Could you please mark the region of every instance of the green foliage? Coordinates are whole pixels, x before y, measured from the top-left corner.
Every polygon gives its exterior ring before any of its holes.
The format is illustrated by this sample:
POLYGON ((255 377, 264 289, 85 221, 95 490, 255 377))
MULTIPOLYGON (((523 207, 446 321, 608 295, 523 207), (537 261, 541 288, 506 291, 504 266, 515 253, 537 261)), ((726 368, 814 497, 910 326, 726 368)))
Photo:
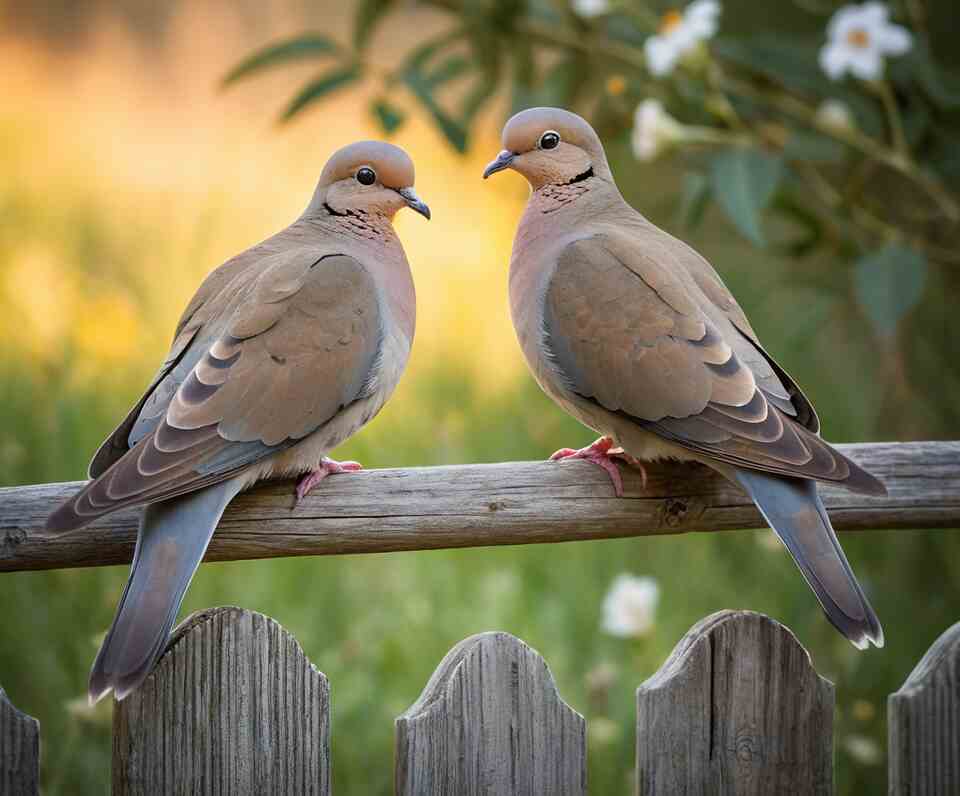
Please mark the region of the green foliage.
POLYGON ((857 262, 855 268, 855 281, 857 297, 869 318, 881 336, 888 338, 894 334, 901 319, 917 305, 923 293, 927 275, 927 263, 922 254, 913 249, 897 244, 890 244, 879 250, 866 255, 857 262))
POLYGON ((337 54, 339 49, 335 42, 324 34, 312 33, 297 36, 262 49, 242 61, 225 76, 222 82, 223 88, 227 87, 241 79, 274 67, 304 60, 311 60, 321 57, 337 54))
POLYGON ((783 173, 783 159, 752 149, 734 149, 721 154, 714 159, 711 173, 712 191, 718 202, 741 232, 759 247, 765 244, 760 227, 760 212, 767 207, 772 198, 783 173))
POLYGON ((406 118, 406 114, 388 100, 382 98, 374 101, 371 108, 379 123, 382 128, 388 135, 393 133, 399 129, 403 124, 406 118))
POLYGON ((376 26, 380 21, 395 4, 394 0, 358 0, 355 13, 354 32, 354 47, 361 52, 366 46, 376 26))
MULTIPOLYGON (((423 0, 450 21, 446 29, 426 40, 412 39, 407 54, 389 69, 363 70, 372 34, 387 15, 400 13, 392 0, 358 0, 351 48, 314 35, 279 43, 246 59, 227 76, 225 84, 299 57, 332 56, 341 60, 341 68, 310 83, 288 106, 283 118, 287 120, 332 91, 378 74, 382 92, 369 108, 387 136, 402 127, 410 102, 430 118, 452 148, 462 153, 469 147, 471 127, 480 112, 498 96, 507 95, 511 112, 536 105, 573 106, 588 114, 607 141, 625 133, 633 123, 633 109, 644 96, 659 96, 673 115, 696 122, 675 148, 694 161, 696 171, 710 178, 687 177, 681 192, 681 221, 693 229, 712 198, 756 247, 769 243, 761 227, 761 214, 780 217, 772 245, 798 258, 825 251, 851 265, 895 236, 923 255, 914 261, 935 270, 960 247, 960 168, 954 144, 958 120, 949 114, 960 105, 960 79, 944 66, 925 37, 915 33, 911 52, 886 64, 890 82, 829 79, 819 63, 828 9, 811 32, 809 15, 786 6, 765 17, 771 29, 741 26, 724 11, 719 35, 660 79, 646 68, 644 46, 658 22, 648 7, 612 5, 607 12, 588 19, 545 0, 495 0, 486 4, 423 0), (850 121, 820 115, 825 101, 846 107, 850 121), (905 213, 877 197, 902 195, 912 208, 905 213), (721 151, 704 170, 702 149, 720 146, 721 151), (792 230, 799 224, 799 233, 784 241, 780 230, 792 230)), ((909 26, 914 17, 895 19, 909 26)), ((920 272, 914 284, 925 284, 920 272)))
POLYGON ((362 74, 360 69, 356 64, 342 68, 337 68, 310 82, 293 98, 282 115, 280 121, 287 122, 310 105, 330 94, 358 80, 362 74))
POLYGON ((690 230, 694 230, 700 225, 711 198, 711 181, 706 175, 695 172, 684 174, 683 188, 679 213, 679 221, 681 225, 690 230))

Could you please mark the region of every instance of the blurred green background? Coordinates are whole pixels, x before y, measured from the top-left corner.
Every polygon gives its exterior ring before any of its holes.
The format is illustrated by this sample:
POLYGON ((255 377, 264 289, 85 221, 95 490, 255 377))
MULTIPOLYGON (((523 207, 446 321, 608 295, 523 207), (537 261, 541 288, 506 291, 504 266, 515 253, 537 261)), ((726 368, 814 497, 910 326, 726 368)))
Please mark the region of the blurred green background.
MULTIPOLYGON (((145 385, 164 353, 178 313, 208 269, 293 219, 305 204, 328 153, 353 139, 378 136, 363 89, 333 98, 279 133, 271 124, 278 94, 290 94, 297 70, 279 71, 230 94, 217 94, 217 82, 237 61, 267 40, 311 28, 347 37, 354 9, 291 0, 157 4, 128 0, 118 3, 1 3, 0 66, 6 81, 0 124, 0 485, 82 479, 89 456, 145 385)), ((290 630, 333 685, 333 786, 338 793, 391 793, 393 718, 411 704, 449 647, 472 633, 499 628, 522 638, 546 656, 565 700, 588 717, 591 793, 627 793, 632 789, 633 689, 657 668, 690 625, 719 608, 754 608, 787 624, 811 652, 817 670, 838 685, 838 793, 855 794, 885 791, 885 696, 899 686, 932 641, 960 616, 960 537, 945 531, 847 533, 843 543, 885 626, 887 647, 859 654, 829 626, 793 564, 765 531, 521 547, 203 565, 182 611, 234 603, 269 614, 290 630), (662 589, 653 632, 640 640, 615 639, 601 629, 601 603, 611 580, 622 572, 654 577, 662 589)), ((433 223, 403 213, 398 225, 413 267, 419 298, 418 334, 407 376, 383 414, 338 453, 376 467, 545 458, 557 447, 587 443, 592 437, 539 393, 520 359, 506 309, 506 273, 512 234, 528 189, 516 175, 483 184, 481 166, 496 152, 506 102, 475 119, 468 153, 458 156, 416 112, 396 139, 417 160, 418 190, 434 209, 433 223)), ((672 162, 638 165, 621 137, 609 143, 612 166, 627 198, 659 225, 683 235, 710 258, 743 305, 766 346, 806 388, 832 441, 957 437, 956 272, 932 272, 921 305, 906 318, 896 339, 879 339, 855 302, 850 267, 822 250, 800 260, 750 246, 715 208, 693 234, 679 227, 681 170, 672 162)), ((43 735, 43 787, 46 794, 104 792, 109 782, 110 706, 85 707, 86 676, 127 574, 119 568, 0 575, 0 683, 17 706, 40 719, 43 735)), ((436 12, 409 7, 376 34, 373 57, 386 64, 439 24, 436 12)))

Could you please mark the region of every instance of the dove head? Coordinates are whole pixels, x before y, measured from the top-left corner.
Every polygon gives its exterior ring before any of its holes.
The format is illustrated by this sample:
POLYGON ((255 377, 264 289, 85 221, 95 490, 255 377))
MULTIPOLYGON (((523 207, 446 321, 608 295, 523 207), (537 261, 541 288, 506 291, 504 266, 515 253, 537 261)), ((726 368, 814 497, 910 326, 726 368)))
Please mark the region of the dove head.
POLYGON ((430 210, 414 191, 414 164, 404 150, 389 143, 377 141, 362 141, 344 147, 333 154, 323 169, 311 206, 313 210, 323 209, 336 215, 355 214, 379 214, 391 218, 403 207, 409 207, 429 219, 430 210))
POLYGON ((587 121, 572 112, 557 108, 532 108, 517 113, 506 123, 502 135, 503 149, 495 160, 488 165, 483 174, 484 178, 509 167, 525 176, 535 190, 547 185, 562 185, 581 181, 593 176, 610 179, 610 172, 600 139, 587 121))

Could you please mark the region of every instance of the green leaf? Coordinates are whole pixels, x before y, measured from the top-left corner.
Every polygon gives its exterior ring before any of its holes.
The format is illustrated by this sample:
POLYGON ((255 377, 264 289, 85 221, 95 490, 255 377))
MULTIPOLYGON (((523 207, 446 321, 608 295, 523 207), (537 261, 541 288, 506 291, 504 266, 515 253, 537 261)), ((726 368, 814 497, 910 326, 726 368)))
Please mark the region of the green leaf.
POLYGON ((394 0, 359 0, 354 19, 354 46, 360 52, 367 44, 378 22, 391 8, 394 4, 394 0))
POLYGON ((431 116, 442 133, 455 149, 463 153, 467 146, 467 135, 466 126, 454 117, 440 105, 433 93, 438 86, 464 73, 470 64, 462 55, 457 54, 452 56, 431 71, 428 67, 438 53, 464 37, 463 29, 454 29, 430 40, 415 50, 407 59, 400 72, 400 78, 431 116))
POLYGON ((711 180, 713 194, 734 223, 746 237, 759 246, 765 245, 760 227, 759 213, 767 206, 774 194, 783 172, 783 162, 781 158, 753 149, 733 149, 719 155, 712 161, 711 180))
POLYGON ((820 40, 801 39, 790 41, 781 36, 758 35, 745 39, 718 38, 711 43, 711 51, 726 61, 764 76, 787 88, 812 94, 821 99, 831 98, 842 101, 849 107, 859 127, 869 135, 878 135, 884 131, 884 121, 877 102, 846 84, 829 79, 819 66, 818 51, 822 44, 820 40))
POLYGON ((424 76, 424 80, 431 88, 435 88, 464 74, 469 70, 471 63, 467 57, 458 54, 454 54, 449 57, 430 72, 424 76))
POLYGON ((919 303, 925 286, 928 268, 926 258, 915 249, 899 244, 890 244, 877 251, 866 255, 855 263, 855 289, 858 300, 881 337, 889 338, 893 336, 900 320, 919 303))
POLYGON ((376 117, 381 127, 387 135, 394 133, 402 125, 405 120, 405 116, 404 112, 393 105, 388 100, 380 98, 374 101, 371 106, 372 111, 376 117))
POLYGON ((340 52, 339 47, 333 40, 323 34, 309 33, 271 45, 255 53, 242 61, 229 72, 222 80, 220 87, 224 88, 249 75, 279 65, 302 60, 311 59, 340 52))
POLYGON ((798 235, 790 240, 785 240, 775 247, 775 251, 782 252, 792 257, 798 258, 803 257, 811 253, 819 247, 823 241, 824 233, 823 225, 819 217, 805 204, 803 200, 782 190, 772 204, 771 209, 778 212, 798 228, 798 235))
POLYGON ((481 74, 472 88, 464 98, 461 108, 461 117, 465 125, 469 125, 486 102, 495 94, 498 83, 496 75, 481 74))
POLYGON ((680 207, 680 223, 689 230, 695 229, 701 222, 711 197, 711 181, 706 175, 695 172, 691 172, 684 175, 680 207))
POLYGON ((436 125, 454 148, 461 153, 465 152, 467 147, 467 132, 464 126, 454 119, 441 107, 432 94, 432 86, 419 72, 409 71, 404 74, 403 79, 407 86, 433 118, 436 125))
POLYGON ((466 32, 461 28, 455 28, 429 40, 414 50, 407 58, 401 70, 407 72, 413 71, 419 73, 424 73, 427 65, 437 54, 452 44, 462 39, 466 32))
POLYGON ((796 129, 791 131, 783 152, 784 156, 790 160, 796 160, 833 163, 843 161, 846 154, 846 147, 840 142, 814 131, 796 129))
POLYGON ((281 122, 286 122, 302 111, 309 105, 340 88, 356 81, 361 75, 361 71, 357 65, 347 67, 334 70, 315 80, 308 83, 294 98, 289 104, 279 120, 281 122))

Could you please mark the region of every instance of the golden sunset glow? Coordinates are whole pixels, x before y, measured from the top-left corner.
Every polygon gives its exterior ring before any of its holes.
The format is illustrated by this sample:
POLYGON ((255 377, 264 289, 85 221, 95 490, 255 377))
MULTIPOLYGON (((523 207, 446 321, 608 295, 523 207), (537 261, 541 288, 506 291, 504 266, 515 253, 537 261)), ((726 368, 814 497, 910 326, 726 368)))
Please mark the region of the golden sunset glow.
MULTIPOLYGON (((198 12, 183 11, 165 49, 148 56, 120 29, 105 27, 81 52, 59 56, 11 42, 0 42, 0 64, 10 88, 0 120, 5 145, 0 153, 0 166, 49 216, 48 223, 7 243, 0 290, 7 311, 0 318, 0 334, 19 347, 46 358, 61 356, 65 347, 76 353, 82 371, 93 377, 103 368, 160 363, 178 315, 205 274, 219 263, 292 221, 306 204, 328 154, 354 139, 382 137, 355 92, 332 98, 281 129, 273 122, 303 75, 288 69, 220 93, 216 87, 227 70, 268 35, 205 26, 198 12), (108 254, 86 274, 77 273, 78 251, 70 243, 72 216, 85 208, 95 209, 104 222, 99 243, 125 257, 108 254)), ((433 209, 433 223, 401 211, 396 224, 412 266, 418 294, 418 332, 406 382, 440 357, 453 356, 487 389, 496 389, 524 374, 506 304, 507 269, 513 232, 528 189, 516 174, 485 183, 479 178, 484 165, 499 148, 495 119, 476 127, 481 133, 468 156, 456 155, 425 120, 413 118, 394 141, 409 151, 417 166, 417 189, 433 209)))

